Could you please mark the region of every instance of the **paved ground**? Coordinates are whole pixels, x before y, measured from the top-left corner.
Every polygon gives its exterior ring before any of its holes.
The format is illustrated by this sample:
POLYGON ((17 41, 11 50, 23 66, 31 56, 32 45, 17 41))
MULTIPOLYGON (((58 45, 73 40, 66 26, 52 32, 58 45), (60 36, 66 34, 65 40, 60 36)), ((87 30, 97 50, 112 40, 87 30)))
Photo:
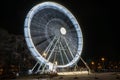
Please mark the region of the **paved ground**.
POLYGON ((92 73, 88 75, 89 74, 85 74, 73 75, 68 75, 62 76, 64 75, 60 75, 56 77, 50 78, 42 77, 44 78, 34 77, 30 76, 32 77, 28 77, 24 78, 26 77, 17 79, 15 80, 120 80, 120 73, 115 73, 111 72, 113 73, 92 73))

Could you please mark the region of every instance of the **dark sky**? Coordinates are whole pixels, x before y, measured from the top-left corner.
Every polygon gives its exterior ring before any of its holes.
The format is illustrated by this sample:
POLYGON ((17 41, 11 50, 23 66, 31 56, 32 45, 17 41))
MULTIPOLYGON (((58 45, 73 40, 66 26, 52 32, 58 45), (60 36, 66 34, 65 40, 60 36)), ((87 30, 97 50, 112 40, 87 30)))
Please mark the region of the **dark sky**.
MULTIPOLYGON (((83 55, 93 57, 106 57, 110 59, 115 59, 116 57, 118 61, 120 57, 119 38, 119 33, 118 16, 119 8, 117 4, 117 2, 103 0, 51 0, 54 1, 59 2, 59 3, 64 5, 66 7, 74 14, 78 21, 81 27, 83 32, 84 42, 83 55)), ((1 6, 0 9, 2 14, 0 16, 0 27, 4 28, 4 29, 8 30, 8 32, 15 34, 22 34, 23 36, 23 29, 24 21, 25 17, 30 9, 35 5, 41 2, 46 1, 44 0, 7 0, 9 1, 5 0, 1 2, 0 1, 1 6)))

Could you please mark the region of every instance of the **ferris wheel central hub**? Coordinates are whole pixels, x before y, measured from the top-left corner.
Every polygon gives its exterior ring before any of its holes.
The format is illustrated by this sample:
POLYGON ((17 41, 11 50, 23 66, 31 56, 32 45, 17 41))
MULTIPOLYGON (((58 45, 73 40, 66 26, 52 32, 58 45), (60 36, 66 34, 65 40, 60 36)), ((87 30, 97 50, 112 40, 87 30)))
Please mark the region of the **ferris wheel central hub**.
POLYGON ((61 34, 64 35, 66 34, 66 29, 63 27, 61 27, 60 30, 61 34))

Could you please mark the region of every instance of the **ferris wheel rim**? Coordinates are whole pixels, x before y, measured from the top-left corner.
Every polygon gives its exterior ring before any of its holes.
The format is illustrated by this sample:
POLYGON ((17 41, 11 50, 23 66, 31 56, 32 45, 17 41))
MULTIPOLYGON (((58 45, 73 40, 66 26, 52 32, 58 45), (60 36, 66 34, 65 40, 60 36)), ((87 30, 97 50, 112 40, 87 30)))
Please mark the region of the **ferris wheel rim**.
POLYGON ((82 42, 81 42, 79 38, 83 38, 82 35, 82 32, 80 26, 77 21, 76 19, 70 11, 63 6, 57 3, 53 2, 45 2, 41 3, 32 8, 27 15, 26 20, 25 18, 24 31, 25 39, 27 43, 28 47, 31 52, 32 56, 38 61, 41 63, 41 62, 46 64, 47 65, 52 65, 54 64, 48 61, 40 55, 38 51, 37 51, 31 38, 30 29, 30 24, 33 16, 39 11, 47 7, 57 9, 62 12, 70 19, 73 24, 76 31, 77 31, 78 43, 78 48, 77 53, 74 58, 70 63, 63 65, 55 65, 60 68, 63 67, 71 66, 76 63, 79 59, 82 52, 83 45, 83 39, 82 41, 82 42), (82 48, 79 48, 79 44, 82 43, 82 47, 82 48), (81 35, 79 35, 80 33, 81 35))

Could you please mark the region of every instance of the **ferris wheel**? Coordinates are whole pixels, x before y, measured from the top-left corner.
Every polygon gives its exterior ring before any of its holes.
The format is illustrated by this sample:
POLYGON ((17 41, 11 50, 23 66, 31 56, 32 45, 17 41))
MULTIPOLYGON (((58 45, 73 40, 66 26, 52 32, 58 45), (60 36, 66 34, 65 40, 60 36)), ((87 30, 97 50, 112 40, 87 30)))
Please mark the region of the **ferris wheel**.
POLYGON ((57 3, 53 2, 43 2, 33 7, 29 12, 26 17, 24 27, 24 31, 25 39, 27 43, 27 45, 31 53, 31 54, 36 60, 39 64, 44 64, 47 66, 49 66, 49 70, 53 65, 57 68, 62 68, 71 66, 75 65, 80 58, 82 52, 83 44, 83 38, 81 29, 76 19, 73 15, 68 9, 61 5, 57 3))

